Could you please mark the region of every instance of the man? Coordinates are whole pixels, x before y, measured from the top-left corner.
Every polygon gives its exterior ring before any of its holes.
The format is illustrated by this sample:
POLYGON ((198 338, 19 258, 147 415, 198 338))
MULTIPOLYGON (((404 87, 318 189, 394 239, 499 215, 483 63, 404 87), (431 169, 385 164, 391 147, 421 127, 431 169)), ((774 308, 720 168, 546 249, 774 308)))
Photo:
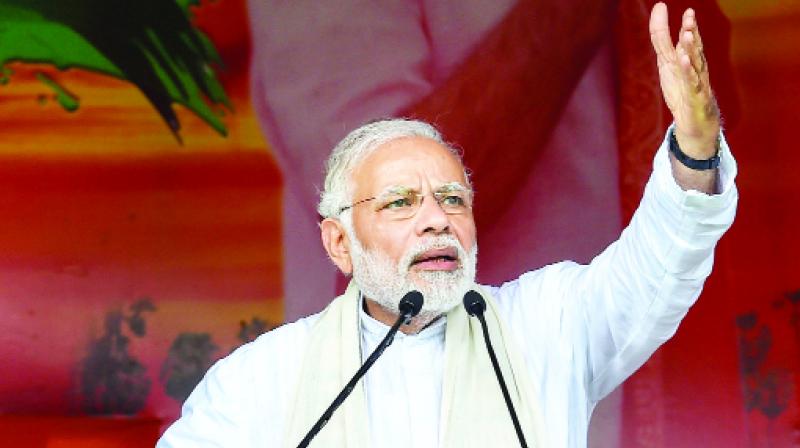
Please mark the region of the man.
POLYGON ((322 242, 333 263, 353 279, 347 291, 320 313, 271 331, 215 365, 186 402, 182 418, 166 432, 158 446, 295 446, 395 320, 398 300, 410 289, 420 290, 426 299, 421 312, 403 331, 314 441, 311 446, 411 446, 416 447, 517 446, 517 440, 486 355, 479 328, 460 305, 464 292, 476 288, 488 301, 487 322, 529 446, 583 447, 593 405, 634 371, 676 330, 678 323, 698 295, 711 268, 714 246, 732 221, 736 207, 735 164, 720 133, 720 126, 694 13, 687 9, 675 48, 669 36, 666 6, 659 4, 653 8, 650 27, 664 96, 675 120, 655 158, 653 172, 639 209, 623 235, 587 266, 565 261, 524 275, 497 288, 474 285, 477 250, 473 214, 474 194, 457 154, 430 125, 416 121, 386 120, 363 125, 339 143, 330 157, 320 204, 322 242))

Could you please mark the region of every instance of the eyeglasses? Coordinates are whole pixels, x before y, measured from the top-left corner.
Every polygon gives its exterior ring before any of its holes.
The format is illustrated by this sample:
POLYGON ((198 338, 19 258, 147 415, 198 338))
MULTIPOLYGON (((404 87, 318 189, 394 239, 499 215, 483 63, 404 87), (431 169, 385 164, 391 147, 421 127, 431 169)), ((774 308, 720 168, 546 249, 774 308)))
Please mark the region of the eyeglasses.
MULTIPOLYGON (((401 220, 413 217, 421 207, 422 202, 427 195, 408 187, 395 186, 376 196, 360 200, 348 206, 340 208, 339 214, 360 204, 374 201, 376 212, 393 220, 401 220)), ((440 207, 446 214, 453 215, 465 214, 471 212, 472 206, 473 192, 459 183, 454 182, 445 185, 431 193, 440 207)))

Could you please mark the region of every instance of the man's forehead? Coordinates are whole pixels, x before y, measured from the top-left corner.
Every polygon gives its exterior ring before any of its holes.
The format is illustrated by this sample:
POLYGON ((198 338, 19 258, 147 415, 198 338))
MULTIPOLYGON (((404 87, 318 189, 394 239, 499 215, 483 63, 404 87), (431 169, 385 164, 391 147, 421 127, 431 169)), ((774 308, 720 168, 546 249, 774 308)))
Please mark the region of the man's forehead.
POLYGON ((437 189, 447 184, 457 183, 463 186, 467 183, 464 174, 464 169, 459 159, 450 149, 431 139, 420 137, 408 137, 393 140, 382 145, 362 160, 355 172, 355 180, 357 185, 377 189, 385 189, 394 186, 402 186, 419 188, 423 182, 432 188, 437 189))

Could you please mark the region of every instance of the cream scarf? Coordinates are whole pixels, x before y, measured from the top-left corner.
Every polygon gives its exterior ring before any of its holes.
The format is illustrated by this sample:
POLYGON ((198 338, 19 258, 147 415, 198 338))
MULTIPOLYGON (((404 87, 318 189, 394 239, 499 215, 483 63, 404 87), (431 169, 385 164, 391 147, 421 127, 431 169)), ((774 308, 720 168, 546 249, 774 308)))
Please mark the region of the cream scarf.
MULTIPOLYGON (((445 448, 512 447, 519 446, 513 425, 488 356, 479 320, 472 319, 460 304, 446 315, 445 356, 440 429, 441 446, 445 448)), ((295 448, 333 399, 361 365, 358 312, 359 296, 357 288, 352 281, 344 294, 338 297, 326 308, 313 328, 307 345, 286 433, 284 447, 295 448)), ((544 426, 536 391, 529 379, 525 363, 513 342, 511 334, 499 317, 492 297, 476 284, 474 288, 487 300, 487 310, 485 316, 494 348, 529 447, 545 448, 544 426)), ((309 447, 332 447, 365 448, 369 446, 368 421, 366 401, 362 380, 311 443, 309 447)))

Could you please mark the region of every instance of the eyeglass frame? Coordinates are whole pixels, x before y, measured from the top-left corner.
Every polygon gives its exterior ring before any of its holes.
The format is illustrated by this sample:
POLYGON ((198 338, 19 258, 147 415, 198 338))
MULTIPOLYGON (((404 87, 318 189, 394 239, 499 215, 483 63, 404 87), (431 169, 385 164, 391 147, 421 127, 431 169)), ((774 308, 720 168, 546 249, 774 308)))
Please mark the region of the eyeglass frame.
MULTIPOLYGON (((455 191, 463 192, 467 194, 467 198, 469 203, 465 205, 466 211, 471 211, 473 205, 474 191, 458 182, 450 182, 441 186, 435 191, 431 192, 438 206, 448 215, 457 215, 462 213, 448 213, 447 209, 443 206, 441 201, 445 198, 447 193, 451 193, 455 191)), ((399 193, 391 191, 403 189, 409 190, 408 195, 416 197, 418 201, 415 211, 409 216, 401 219, 409 219, 416 215, 417 211, 421 208, 423 200, 428 194, 419 192, 409 187, 397 185, 388 188, 379 194, 374 196, 357 201, 349 205, 340 208, 338 214, 340 215, 345 211, 352 209, 358 205, 375 200, 384 195, 391 194, 403 195, 399 193)), ((375 210, 377 213, 383 209, 375 210)))

